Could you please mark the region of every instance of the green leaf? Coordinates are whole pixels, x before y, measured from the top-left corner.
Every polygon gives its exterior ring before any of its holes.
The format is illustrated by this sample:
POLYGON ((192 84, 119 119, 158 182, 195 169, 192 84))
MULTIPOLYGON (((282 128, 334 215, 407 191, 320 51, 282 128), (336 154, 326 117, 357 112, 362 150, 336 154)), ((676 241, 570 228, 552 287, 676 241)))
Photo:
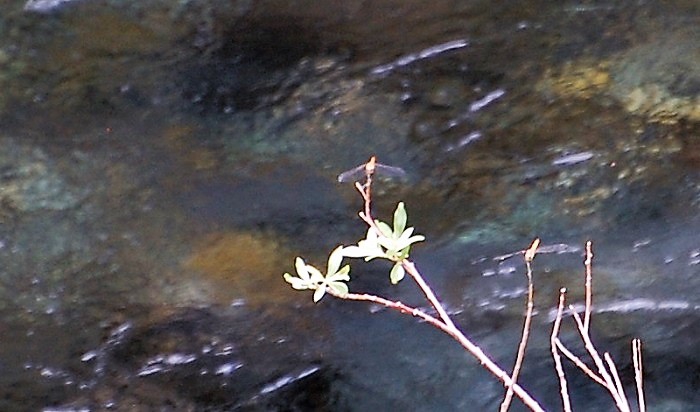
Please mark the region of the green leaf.
POLYGON ((412 227, 408 227, 410 228, 406 228, 401 232, 399 237, 398 238, 399 240, 403 239, 407 239, 410 238, 414 231, 414 228, 412 227))
POLYGON ((403 233, 406 226, 407 219, 407 215, 404 204, 403 202, 399 202, 396 209, 394 213, 393 226, 393 231, 394 235, 403 233))
POLYGON ((328 284, 328 287, 333 290, 333 292, 342 296, 347 295, 349 291, 347 284, 340 282, 332 282, 328 284))
POLYGON ((414 228, 410 227, 410 228, 406 229, 396 241, 394 246, 398 250, 402 250, 409 246, 413 244, 424 240, 426 238, 421 235, 410 236, 413 232, 414 228))
POLYGON ((365 239, 359 241, 356 246, 352 246, 344 247, 343 252, 343 256, 354 258, 364 258, 368 261, 375 258, 384 257, 384 252, 379 245, 378 240, 379 239, 376 232, 373 228, 369 228, 365 239))
POLYGON ((330 254, 328 262, 328 269, 325 276, 316 268, 310 265, 306 264, 302 258, 298 257, 295 262, 296 269, 299 276, 295 277, 288 273, 284 273, 283 278, 295 289, 299 290, 310 289, 314 289, 313 298, 314 302, 319 302, 329 288, 339 295, 344 295, 348 293, 348 287, 344 282, 349 281, 350 266, 346 265, 339 269, 341 263, 343 258, 343 247, 339 246, 330 254))
POLYGON ((318 287, 315 291, 313 295, 313 299, 314 303, 315 303, 319 302, 326 292, 325 285, 321 285, 321 287, 318 287))
POLYGON ((363 258, 369 255, 369 252, 367 248, 360 245, 354 246, 348 246, 343 249, 343 256, 351 258, 363 258))
POLYGON ((306 265, 304 261, 301 257, 297 257, 295 261, 295 266, 297 273, 301 279, 308 280, 310 279, 309 274, 306 268, 306 265))
MULTIPOLYGON (((384 222, 377 220, 375 222, 383 237, 386 237, 391 238, 393 234, 392 228, 387 224, 384 222)), ((381 235, 380 238, 382 237, 381 235)))
POLYGON ((297 290, 301 290, 308 289, 308 284, 305 280, 295 277, 291 276, 289 273, 285 273, 284 276, 285 281, 286 281, 291 284, 292 287, 297 290))
POLYGON ((306 269, 311 276, 310 277, 310 282, 316 285, 323 282, 324 278, 324 277, 319 270, 314 267, 310 265, 305 265, 306 269))
POLYGON ((338 271, 336 273, 332 275, 327 277, 327 279, 332 279, 335 281, 349 281, 350 279, 349 273, 350 271, 350 265, 346 265, 338 271))
POLYGON ((327 272, 328 275, 336 273, 342 262, 343 256, 343 246, 341 245, 336 248, 329 256, 327 272))
POLYGON ((401 263, 402 262, 396 262, 391 271, 390 275, 390 279, 392 284, 396 284, 403 279, 405 275, 405 271, 401 263))
POLYGON ((379 245, 388 251, 385 253, 390 256, 392 251, 396 250, 395 246, 396 240, 392 238, 386 237, 382 237, 378 239, 378 241, 379 245))

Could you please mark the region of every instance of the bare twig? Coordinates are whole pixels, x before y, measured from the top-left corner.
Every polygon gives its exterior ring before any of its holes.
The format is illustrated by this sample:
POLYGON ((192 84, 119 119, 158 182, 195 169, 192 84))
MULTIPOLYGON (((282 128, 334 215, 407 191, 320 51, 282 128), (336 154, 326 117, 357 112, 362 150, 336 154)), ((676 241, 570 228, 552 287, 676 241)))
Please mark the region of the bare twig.
MULTIPOLYGON (((592 260, 593 256, 591 243, 589 240, 586 244, 586 257, 584 263, 586 271, 585 286, 585 304, 583 321, 573 306, 569 304, 569 310, 575 320, 579 334, 588 353, 596 365, 597 373, 588 367, 584 362, 565 347, 558 337, 563 311, 566 290, 561 288, 559 303, 551 338, 552 351, 555 362, 555 367, 559 376, 562 390, 562 399, 565 411, 570 411, 571 406, 566 388, 567 382, 561 365, 560 352, 570 360, 591 379, 608 390, 613 398, 619 410, 625 412, 631 411, 617 368, 608 352, 604 354, 605 363, 601 358, 590 337, 590 327, 592 308, 592 260)), ((645 410, 643 406, 644 402, 642 388, 641 355, 635 351, 642 345, 636 338, 632 343, 633 349, 633 360, 635 364, 635 374, 640 406, 640 412, 645 410)))
POLYGON ((643 371, 642 356, 641 339, 632 339, 633 362, 635 374, 635 379, 638 398, 638 406, 640 412, 645 412, 646 410, 645 400, 643 388, 643 371))
MULTIPOLYGON (((538 247, 540 243, 540 239, 536 238, 524 255, 527 269, 528 289, 526 314, 515 363, 511 377, 512 382, 517 382, 524 358, 526 346, 528 341, 534 303, 534 286, 532 276, 532 272, 531 263, 535 256, 538 247)), ((500 408, 501 412, 507 411, 512 401, 513 393, 512 386, 507 389, 506 394, 500 408)))
POLYGON ((611 394, 614 399, 617 406, 620 411, 629 411, 629 407, 625 405, 627 400, 623 401, 620 393, 616 390, 616 386, 606 368, 597 350, 592 342, 588 333, 584 329, 583 323, 577 312, 573 311, 573 307, 571 307, 572 313, 577 325, 581 337, 584 342, 585 347, 591 357, 596 365, 598 372, 605 382, 605 386, 611 394))
POLYGON ((584 326, 584 330, 588 333, 591 318, 592 302, 592 260, 593 256, 592 251, 592 245, 591 241, 586 241, 586 258, 584 262, 586 274, 585 281, 585 301, 584 326))
POLYGON ((559 302, 552 332, 550 339, 550 343, 552 354, 555 364, 555 368, 559 379, 561 399, 563 404, 563 408, 565 412, 572 412, 566 377, 564 372, 558 348, 561 345, 558 338, 562 317, 565 302, 566 288, 561 288, 560 291, 559 302))
POLYGON ((604 353, 604 358, 607 364, 611 374, 614 380, 616 389, 619 395, 621 402, 625 407, 625 410, 629 411, 630 407, 626 397, 625 391, 618 374, 617 368, 612 358, 608 352, 604 353))
POLYGON ((502 381, 507 387, 512 387, 514 392, 523 402, 527 406, 533 411, 544 412, 544 409, 522 387, 513 382, 506 372, 496 364, 476 345, 469 340, 459 329, 449 326, 440 320, 426 313, 419 309, 411 307, 400 302, 388 300, 388 299, 369 294, 360 294, 350 293, 341 295, 329 289, 328 293, 330 293, 339 298, 348 300, 365 301, 381 304, 391 309, 420 318, 435 327, 445 332, 459 342, 461 346, 468 350, 483 366, 502 381))
POLYGON ((590 377, 594 381, 602 386, 606 386, 605 381, 601 378, 591 369, 577 356, 568 350, 557 337, 556 344, 558 349, 571 361, 583 372, 590 377))
MULTIPOLYGON (((399 254, 393 252, 382 255, 383 250, 379 249, 379 255, 397 263, 411 276, 439 316, 433 316, 421 309, 371 294, 343 293, 330 286, 326 291, 337 298, 349 300, 372 302, 421 319, 448 334, 477 359, 484 367, 501 381, 507 389, 500 410, 504 412, 510 408, 514 394, 532 411, 544 411, 537 401, 524 389, 517 382, 523 362, 531 327, 534 304, 534 283, 531 263, 537 253, 545 249, 539 249, 540 239, 535 239, 529 249, 505 255, 503 259, 522 253, 525 259, 528 283, 527 306, 523 329, 513 370, 510 376, 456 327, 445 309, 412 261, 407 259, 407 248, 399 254)), ((585 259, 585 305, 582 318, 573 306, 569 305, 569 311, 572 315, 586 350, 596 366, 597 373, 563 345, 559 337, 566 299, 566 288, 560 289, 559 303, 550 340, 551 350, 560 384, 560 394, 565 412, 572 411, 567 380, 561 360, 562 354, 591 379, 608 390, 620 411, 629 412, 630 408, 617 368, 611 356, 606 352, 602 359, 591 339, 590 328, 592 317, 592 243, 587 240, 585 259)), ((381 242, 390 238, 393 234, 383 233, 379 226, 385 224, 374 219, 371 212, 371 187, 375 169, 387 166, 378 164, 374 155, 367 163, 340 175, 338 180, 342 182, 348 177, 364 169, 365 183, 354 183, 365 204, 359 216, 369 227, 368 239, 376 234, 381 242)), ((634 339, 632 343, 634 370, 640 412, 646 411, 642 381, 643 375, 640 339, 634 339)), ((396 208, 394 224, 396 230, 399 208, 396 208)), ((401 219, 405 224, 405 211, 401 210, 401 219)), ((392 281, 396 279, 392 269, 392 281)))
POLYGON ((380 304, 388 308, 393 309, 405 314, 409 314, 424 320, 428 323, 441 329, 445 326, 443 322, 419 309, 406 305, 399 301, 394 301, 378 296, 370 294, 364 294, 350 293, 343 295, 338 294, 333 289, 328 289, 328 292, 336 297, 347 300, 366 301, 380 304))
POLYGON ((417 269, 414 263, 407 259, 402 260, 402 266, 406 271, 414 280, 422 291, 431 304, 436 310, 445 324, 450 327, 456 329, 456 327, 446 311, 435 295, 430 287, 426 283, 417 269))

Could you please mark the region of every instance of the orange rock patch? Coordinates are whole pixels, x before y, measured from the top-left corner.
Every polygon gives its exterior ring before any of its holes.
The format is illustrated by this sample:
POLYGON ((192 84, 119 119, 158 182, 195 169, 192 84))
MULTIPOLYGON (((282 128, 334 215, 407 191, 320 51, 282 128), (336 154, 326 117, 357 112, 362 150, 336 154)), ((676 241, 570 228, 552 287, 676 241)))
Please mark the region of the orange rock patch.
POLYGON ((294 294, 282 277, 283 272, 290 270, 294 257, 292 253, 284 248, 273 237, 244 232, 227 232, 206 236, 184 263, 186 269, 196 271, 214 284, 214 297, 227 303, 241 298, 246 304, 257 305, 292 298, 303 299, 299 294, 294 294))

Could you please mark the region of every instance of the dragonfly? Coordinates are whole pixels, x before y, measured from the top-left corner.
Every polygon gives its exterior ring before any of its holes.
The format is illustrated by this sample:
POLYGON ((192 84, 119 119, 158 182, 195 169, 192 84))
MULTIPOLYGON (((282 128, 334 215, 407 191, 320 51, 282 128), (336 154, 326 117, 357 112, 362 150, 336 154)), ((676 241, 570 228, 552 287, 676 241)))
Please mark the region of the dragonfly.
POLYGON ((379 163, 376 160, 376 156, 372 156, 369 161, 365 163, 344 172, 338 175, 337 179, 339 183, 356 182, 368 177, 375 176, 386 178, 396 178, 403 179, 407 177, 405 170, 399 167, 391 166, 379 163))

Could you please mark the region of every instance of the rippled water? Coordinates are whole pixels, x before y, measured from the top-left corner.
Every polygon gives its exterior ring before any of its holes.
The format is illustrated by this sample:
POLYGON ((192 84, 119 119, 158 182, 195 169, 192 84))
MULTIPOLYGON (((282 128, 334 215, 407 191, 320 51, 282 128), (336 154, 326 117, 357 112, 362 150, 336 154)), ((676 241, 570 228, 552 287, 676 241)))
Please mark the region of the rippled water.
MULTIPOLYGON (((700 310, 700 186, 698 8, 694 1, 593 3, 528 1, 511 4, 442 1, 306 2, 251 1, 213 2, 9 1, 0 2, 0 323, 0 410, 387 410, 494 410, 501 400, 503 388, 448 337, 411 318, 378 307, 328 299, 314 306, 309 295, 291 291, 281 278, 298 255, 320 265, 337 243, 354 243, 366 231, 355 216, 362 203, 351 184, 337 183, 337 175, 377 155, 380 162, 406 170, 406 177, 378 181, 374 189, 376 214, 388 218, 398 200, 406 201, 410 221, 428 240, 414 250, 415 261, 459 325, 506 369, 512 364, 521 326, 526 285, 521 251, 538 235, 545 247, 534 262, 537 312, 521 382, 549 409, 559 409, 558 387, 548 347, 552 316, 560 287, 568 287, 572 301, 580 301, 583 269, 581 248, 587 239, 594 240, 594 339, 618 361, 624 383, 632 383, 628 341, 635 336, 644 340, 648 404, 654 410, 692 410, 698 403, 698 322, 700 310)), ((407 280, 391 288, 386 265, 354 263, 350 290, 376 292, 423 308, 426 304, 407 280)), ((602 389, 570 371, 574 410, 610 410, 613 404, 602 389)))

